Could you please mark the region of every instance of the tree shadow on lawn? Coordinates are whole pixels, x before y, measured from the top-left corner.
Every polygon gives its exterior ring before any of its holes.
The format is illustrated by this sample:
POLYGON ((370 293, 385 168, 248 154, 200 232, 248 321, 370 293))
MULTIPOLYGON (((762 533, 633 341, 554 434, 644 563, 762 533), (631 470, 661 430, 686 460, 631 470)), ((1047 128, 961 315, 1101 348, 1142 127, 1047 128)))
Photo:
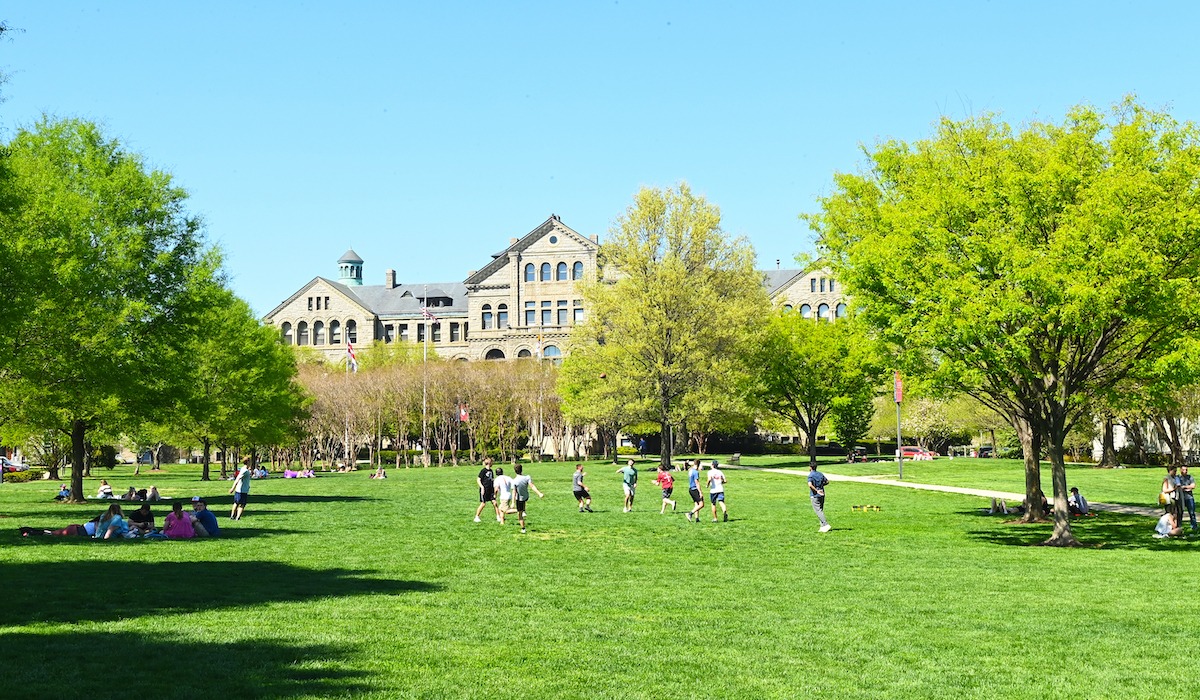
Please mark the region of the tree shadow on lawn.
POLYGON ((441 585, 418 581, 366 578, 373 571, 338 569, 309 569, 271 561, 221 561, 163 562, 90 560, 83 561, 0 563, 0 579, 8 591, 31 591, 17 604, 0 606, 0 626, 15 626, 38 622, 68 622, 121 619, 166 612, 182 613, 229 607, 252 606, 276 602, 301 601, 325 597, 377 594, 393 595, 441 590, 441 585))
POLYGON ((137 697, 160 698, 201 695, 208 698, 282 698, 299 696, 346 697, 368 692, 364 672, 346 669, 349 650, 320 645, 293 645, 271 640, 255 640, 231 643, 194 641, 182 633, 178 638, 132 632, 80 632, 66 631, 47 634, 21 633, 0 634, 0 683, 6 698, 47 698, 79 697, 92 699, 137 697))
MULTIPOLYGON (((1191 552, 1200 547, 1200 539, 1194 537, 1158 539, 1153 536, 1155 521, 1144 516, 1107 513, 1100 513, 1096 517, 1072 518, 1072 532, 1085 548, 1116 550, 1138 550, 1180 552, 1191 552)), ((958 511, 958 515, 971 515, 991 519, 995 525, 989 529, 968 530, 968 534, 974 539, 991 544, 1011 546, 1036 546, 1047 540, 1053 532, 1053 523, 1024 524, 1014 521, 1019 515, 988 515, 979 511, 958 511)))

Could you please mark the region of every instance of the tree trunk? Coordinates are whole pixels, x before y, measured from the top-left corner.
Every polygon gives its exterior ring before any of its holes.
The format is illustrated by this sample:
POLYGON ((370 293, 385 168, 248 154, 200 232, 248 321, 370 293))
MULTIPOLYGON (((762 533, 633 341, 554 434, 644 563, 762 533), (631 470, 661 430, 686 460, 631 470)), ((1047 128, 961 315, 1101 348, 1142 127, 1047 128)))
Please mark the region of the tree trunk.
POLYGON ((1120 466, 1119 460, 1117 456, 1115 448, 1114 429, 1114 419, 1111 413, 1105 413, 1103 419, 1102 455, 1098 466, 1112 468, 1120 466))
POLYGON ((1042 508, 1042 501, 1044 496, 1040 483, 1040 437, 1024 419, 1013 420, 1013 425, 1018 435, 1024 455, 1025 479, 1025 496, 1026 510, 1021 522, 1040 522, 1044 520, 1044 515, 1042 508))
POLYGON ((1184 466, 1182 441, 1180 434, 1180 418, 1176 416, 1157 416, 1152 419, 1160 439, 1168 445, 1171 456, 1171 464, 1177 467, 1184 466))
POLYGON ((674 447, 673 442, 673 430, 668 420, 662 420, 660 423, 661 428, 660 439, 660 464, 666 468, 670 470, 670 466, 674 447))
POLYGON ((1149 464, 1148 455, 1146 451, 1145 436, 1143 432, 1141 423, 1136 419, 1125 422, 1127 433, 1131 441, 1133 442, 1138 455, 1138 464, 1149 464))
POLYGON ((202 449, 203 453, 202 460, 202 481, 210 481, 211 443, 210 437, 205 436, 202 441, 202 449))
POLYGON ((807 429, 797 426, 799 430, 803 431, 807 445, 807 450, 810 462, 810 466, 814 467, 817 466, 816 441, 818 426, 815 422, 811 422, 811 426, 807 429))
POLYGON ((1063 436, 1051 436, 1048 448, 1052 471, 1052 479, 1054 503, 1053 507, 1054 511, 1053 516, 1054 528, 1052 536, 1041 544, 1049 546, 1076 546, 1080 544, 1071 531, 1071 518, 1067 501, 1068 493, 1063 455, 1063 436))
POLYGON ((83 420, 72 420, 71 427, 72 458, 70 503, 85 503, 86 501, 83 491, 83 483, 85 456, 85 444, 86 426, 83 420))

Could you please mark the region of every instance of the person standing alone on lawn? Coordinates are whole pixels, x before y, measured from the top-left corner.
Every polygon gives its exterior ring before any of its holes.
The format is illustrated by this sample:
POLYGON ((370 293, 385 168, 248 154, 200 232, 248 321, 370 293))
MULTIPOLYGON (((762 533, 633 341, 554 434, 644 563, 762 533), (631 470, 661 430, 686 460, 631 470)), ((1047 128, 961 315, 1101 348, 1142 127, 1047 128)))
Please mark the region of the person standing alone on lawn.
POLYGON ((810 465, 810 473, 808 477, 808 486, 810 490, 810 498, 812 507, 821 524, 819 532, 829 532, 832 528, 828 523, 824 514, 825 488, 829 482, 825 475, 816 469, 816 465, 810 465))
POLYGON ((670 504, 673 511, 676 510, 677 503, 671 497, 673 490, 673 477, 665 470, 667 469, 660 464, 655 481, 662 489, 662 504, 660 510, 660 514, 664 514, 666 506, 670 504))
POLYGON ((494 483, 495 475, 492 467, 493 461, 489 458, 485 458, 482 468, 477 477, 477 482, 479 490, 479 497, 480 501, 474 518, 474 522, 481 522, 480 516, 487 504, 491 503, 498 515, 496 508, 494 483))
POLYGON ((718 468, 716 460, 713 460, 713 464, 710 469, 707 481, 709 492, 713 522, 717 522, 716 511, 719 502, 724 521, 728 522, 728 515, 726 506, 724 489, 726 481, 726 478, 722 471, 718 468))
POLYGON ((632 511, 636 489, 638 473, 634 465, 634 459, 629 459, 626 466, 615 471, 622 474, 622 479, 624 494, 624 512, 628 513, 632 511))
POLYGON ((250 489, 251 479, 250 458, 246 457, 239 469, 229 493, 234 494, 234 501, 230 516, 230 520, 240 520, 247 502, 250 489))
POLYGON ((584 473, 582 464, 577 464, 573 477, 573 494, 579 504, 579 512, 593 512, 590 506, 591 500, 590 493, 584 483, 585 471, 584 473))
POLYGON ((516 497, 516 505, 520 526, 521 533, 526 533, 526 505, 529 499, 529 491, 531 490, 537 494, 540 498, 544 498, 544 494, 532 483, 531 477, 523 474, 523 466, 518 463, 515 467, 516 476, 513 480, 513 487, 516 497))

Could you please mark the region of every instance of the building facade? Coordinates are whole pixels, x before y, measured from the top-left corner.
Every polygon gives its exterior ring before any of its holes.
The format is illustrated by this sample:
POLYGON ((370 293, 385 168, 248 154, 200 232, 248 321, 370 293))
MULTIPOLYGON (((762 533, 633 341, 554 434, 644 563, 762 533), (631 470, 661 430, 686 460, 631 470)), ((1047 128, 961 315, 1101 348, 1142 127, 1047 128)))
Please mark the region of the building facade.
MULTIPOLYGON (((463 360, 504 359, 540 356, 550 359, 561 358, 572 327, 583 322, 586 312, 579 286, 582 282, 598 278, 599 237, 581 235, 553 215, 523 237, 510 239, 509 246, 460 282, 403 283, 390 268, 385 272, 383 284, 364 284, 364 260, 350 249, 338 261, 338 280, 317 276, 267 314, 264 320, 279 328, 285 343, 314 348, 332 361, 344 361, 347 342, 361 349, 377 341, 424 343, 429 332, 429 344, 441 357, 463 360)), ((774 304, 799 311, 806 318, 830 320, 846 316, 846 303, 838 285, 825 267, 811 270, 781 269, 764 272, 764 283, 774 304)))

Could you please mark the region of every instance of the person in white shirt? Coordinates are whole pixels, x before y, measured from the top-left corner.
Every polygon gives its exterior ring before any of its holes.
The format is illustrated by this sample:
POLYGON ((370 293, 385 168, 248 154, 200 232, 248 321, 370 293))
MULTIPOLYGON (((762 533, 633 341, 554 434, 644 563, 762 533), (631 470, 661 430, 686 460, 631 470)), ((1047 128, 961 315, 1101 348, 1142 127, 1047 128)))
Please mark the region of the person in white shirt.
POLYGON ((725 502, 724 486, 726 482, 726 477, 716 465, 715 459, 713 465, 710 469, 707 479, 712 515, 712 521, 717 523, 717 506, 719 503, 723 516, 723 520, 727 522, 728 518, 727 508, 725 502))
POLYGON ((531 490, 537 494, 540 498, 544 498, 544 494, 533 484, 530 476, 523 474, 523 470, 522 465, 518 464, 515 467, 516 476, 513 480, 513 488, 516 498, 516 508, 519 519, 521 533, 526 533, 526 505, 529 499, 529 491, 531 490))
POLYGON ((511 504, 513 493, 513 479, 505 474, 502 466, 495 469, 496 474, 494 484, 496 495, 497 520, 500 524, 504 524, 506 514, 513 512, 511 504))

